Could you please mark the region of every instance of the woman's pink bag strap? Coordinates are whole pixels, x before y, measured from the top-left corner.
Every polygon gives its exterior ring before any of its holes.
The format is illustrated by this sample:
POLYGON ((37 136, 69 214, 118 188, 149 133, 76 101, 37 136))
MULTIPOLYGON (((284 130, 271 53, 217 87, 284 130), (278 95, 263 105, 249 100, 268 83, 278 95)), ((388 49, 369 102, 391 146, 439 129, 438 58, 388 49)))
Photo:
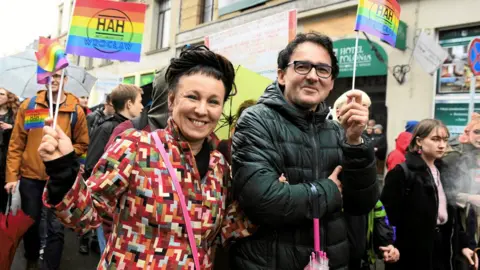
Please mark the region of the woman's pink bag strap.
POLYGON ((170 175, 176 191, 179 197, 183 215, 185 222, 187 232, 190 246, 191 247, 193 259, 194 259, 195 269, 200 270, 200 265, 198 255, 197 247, 194 236, 192 227, 191 226, 191 221, 181 186, 177 177, 176 172, 171 163, 168 155, 156 131, 150 133, 154 140, 157 150, 159 151, 168 170, 170 175))

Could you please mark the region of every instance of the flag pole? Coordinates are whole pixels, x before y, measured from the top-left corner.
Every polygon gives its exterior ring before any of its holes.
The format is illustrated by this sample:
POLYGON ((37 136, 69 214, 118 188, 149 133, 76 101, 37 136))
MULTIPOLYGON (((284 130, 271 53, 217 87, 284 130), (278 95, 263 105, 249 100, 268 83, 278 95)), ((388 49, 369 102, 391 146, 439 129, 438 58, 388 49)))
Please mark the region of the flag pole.
POLYGON ((352 76, 352 90, 355 89, 355 80, 356 74, 357 58, 357 54, 359 38, 359 30, 357 30, 356 33, 356 37, 354 53, 353 73, 352 76))
POLYGON ((49 82, 48 92, 49 96, 49 117, 52 118, 54 117, 53 112, 53 105, 52 82, 53 77, 50 77, 48 78, 49 82))
MULTIPOLYGON (((56 107, 55 114, 53 121, 53 128, 55 131, 57 121, 61 95, 64 82, 65 70, 66 67, 62 69, 62 71, 61 78, 58 91, 56 107)), ((68 30, 65 42, 65 51, 68 44, 69 38, 69 34, 71 26, 73 19, 74 9, 75 11, 76 0, 72 1, 72 6, 69 21, 68 30)), ((67 55, 65 52, 65 56, 67 55)))
POLYGON ((58 115, 59 111, 60 97, 61 99, 63 85, 64 81, 65 69, 66 68, 62 69, 61 79, 60 82, 57 97, 55 114, 53 122, 53 128, 55 131, 58 115))

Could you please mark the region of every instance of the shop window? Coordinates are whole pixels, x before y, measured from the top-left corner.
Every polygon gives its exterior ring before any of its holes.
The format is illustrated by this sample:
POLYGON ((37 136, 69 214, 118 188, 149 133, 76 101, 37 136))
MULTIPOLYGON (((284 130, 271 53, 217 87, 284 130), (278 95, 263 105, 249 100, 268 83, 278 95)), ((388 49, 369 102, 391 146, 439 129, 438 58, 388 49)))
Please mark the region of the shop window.
MULTIPOLYGON (((449 94, 453 93, 458 94, 465 94, 469 93, 472 74, 468 64, 468 47, 471 40, 477 37, 480 37, 480 26, 476 26, 467 28, 441 31, 439 33, 439 43, 447 51, 449 56, 442 66, 438 73, 437 92, 439 94, 449 94)), ((473 83, 476 85, 476 92, 480 92, 480 76, 477 76, 473 83)))

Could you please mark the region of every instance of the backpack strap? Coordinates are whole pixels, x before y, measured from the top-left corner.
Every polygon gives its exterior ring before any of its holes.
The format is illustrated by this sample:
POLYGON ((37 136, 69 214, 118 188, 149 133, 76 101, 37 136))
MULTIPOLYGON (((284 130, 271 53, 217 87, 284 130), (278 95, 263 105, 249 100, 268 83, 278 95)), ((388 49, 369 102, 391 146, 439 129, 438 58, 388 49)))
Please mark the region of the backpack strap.
POLYGON ((79 104, 75 104, 75 106, 74 110, 71 114, 70 118, 71 134, 71 139, 73 145, 75 143, 74 134, 74 129, 77 122, 78 117, 78 113, 77 111, 79 104))
POLYGON ((36 105, 36 96, 35 96, 31 98, 28 104, 27 109, 27 110, 31 110, 35 109, 36 105))
POLYGON ((399 164, 402 169, 404 173, 405 178, 404 187, 405 185, 404 192, 404 196, 408 196, 410 193, 413 183, 414 179, 414 175, 408 167, 405 162, 401 162, 403 163, 399 164))

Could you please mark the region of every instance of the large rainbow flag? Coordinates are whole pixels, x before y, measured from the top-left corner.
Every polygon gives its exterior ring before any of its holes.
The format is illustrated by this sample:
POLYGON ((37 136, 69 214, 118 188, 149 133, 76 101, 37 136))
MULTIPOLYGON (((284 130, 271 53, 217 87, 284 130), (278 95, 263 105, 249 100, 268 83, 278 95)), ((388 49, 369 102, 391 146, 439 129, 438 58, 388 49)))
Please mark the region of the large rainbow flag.
POLYGON ((96 58, 100 58, 125 61, 139 62, 140 58, 143 36, 146 5, 138 3, 119 2, 100 0, 77 0, 74 9, 72 21, 70 27, 66 52, 72 54, 96 58))
POLYGON ((363 31, 376 36, 393 46, 395 46, 401 10, 400 6, 396 0, 359 0, 355 30, 356 31, 363 31))

